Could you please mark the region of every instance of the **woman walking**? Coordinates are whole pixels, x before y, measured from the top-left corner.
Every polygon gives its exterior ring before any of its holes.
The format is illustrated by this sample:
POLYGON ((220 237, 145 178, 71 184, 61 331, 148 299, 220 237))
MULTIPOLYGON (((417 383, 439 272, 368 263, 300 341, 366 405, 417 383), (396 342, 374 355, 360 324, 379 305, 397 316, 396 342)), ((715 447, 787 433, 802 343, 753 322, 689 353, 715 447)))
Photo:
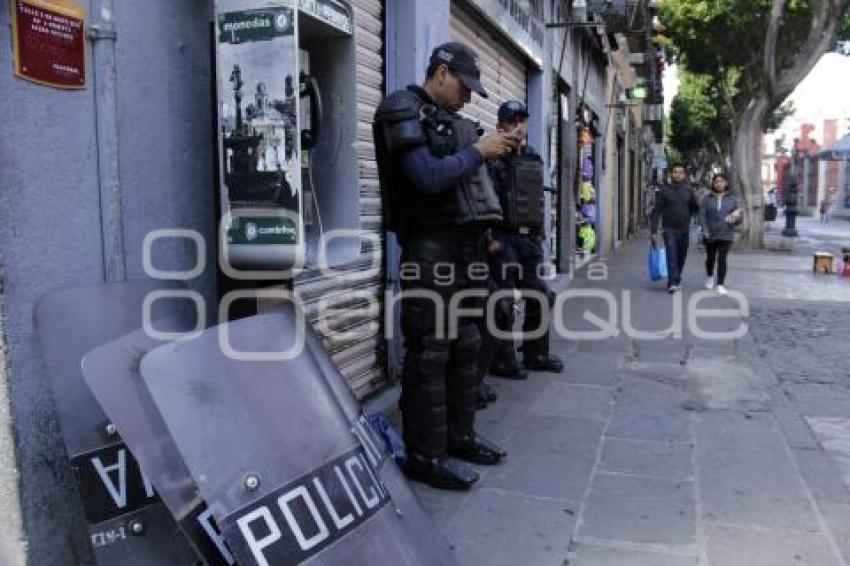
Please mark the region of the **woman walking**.
POLYGON ((740 223, 741 214, 736 197, 730 193, 728 178, 725 174, 719 173, 712 178, 712 191, 700 201, 699 217, 706 245, 706 269, 708 277, 706 289, 716 289, 718 294, 725 295, 727 291, 724 285, 727 271, 727 256, 734 240, 734 231, 733 226, 740 223))

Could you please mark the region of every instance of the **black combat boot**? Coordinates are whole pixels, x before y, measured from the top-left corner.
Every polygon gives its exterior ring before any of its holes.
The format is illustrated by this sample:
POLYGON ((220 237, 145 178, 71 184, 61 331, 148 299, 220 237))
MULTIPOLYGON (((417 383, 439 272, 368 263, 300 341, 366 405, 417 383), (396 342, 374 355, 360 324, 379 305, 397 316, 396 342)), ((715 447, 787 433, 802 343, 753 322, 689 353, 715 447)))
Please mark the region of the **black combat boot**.
POLYGON ((488 404, 494 402, 498 399, 498 395, 494 389, 485 382, 482 381, 479 386, 477 401, 477 408, 482 409, 486 408, 488 404))
POLYGON ((499 349, 493 362, 490 367, 490 374, 498 377, 515 380, 522 380, 527 379, 528 374, 524 369, 517 356, 514 344, 510 341, 500 341, 499 349))
POLYGON ((524 361, 524 367, 529 370, 534 371, 561 373, 564 368, 564 363, 558 356, 548 353, 533 359, 524 361))
POLYGON ((493 465, 498 463, 507 456, 507 452, 496 444, 476 434, 462 436, 450 441, 448 451, 450 456, 473 463, 483 465, 493 465))
POLYGON ((403 470, 405 474, 409 479, 422 482, 439 489, 459 491, 469 490, 474 483, 479 479, 479 475, 466 464, 448 456, 444 456, 437 458, 431 458, 415 453, 407 453, 405 460, 403 470))
POLYGON ((528 378, 528 372, 519 364, 514 365, 505 363, 501 361, 496 361, 491 367, 489 373, 494 376, 507 379, 516 380, 524 380, 528 378))

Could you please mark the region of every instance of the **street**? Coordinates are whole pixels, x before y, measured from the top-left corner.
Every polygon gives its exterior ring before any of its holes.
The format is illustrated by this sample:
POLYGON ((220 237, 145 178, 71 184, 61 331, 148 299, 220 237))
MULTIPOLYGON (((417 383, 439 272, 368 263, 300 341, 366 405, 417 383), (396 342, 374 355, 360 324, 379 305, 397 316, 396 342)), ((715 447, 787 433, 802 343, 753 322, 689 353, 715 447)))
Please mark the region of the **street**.
MULTIPOLYGON (((488 378, 501 398, 478 415, 478 431, 508 447, 508 461, 501 466, 478 468, 483 478, 469 494, 444 493, 416 484, 417 492, 452 545, 461 564, 513 565, 628 566, 844 565, 850 562, 850 363, 845 340, 850 330, 850 280, 810 272, 813 250, 837 252, 850 242, 850 222, 835 221, 826 227, 804 217, 793 252, 781 251, 780 225, 768 228, 768 250, 755 253, 732 248, 728 286, 745 294, 750 307, 750 332, 739 340, 701 340, 687 327, 681 339, 636 340, 622 334, 602 341, 553 339, 553 348, 567 363, 563 375, 533 373, 526 382, 488 378)), ((627 243, 607 261, 607 279, 591 280, 583 270, 568 287, 572 289, 605 289, 620 298, 623 290, 632 290, 632 321, 638 330, 658 330, 670 325, 671 300, 661 283, 649 283, 646 274, 647 237, 641 236, 627 243)), ((602 300, 574 298, 567 302, 566 326, 571 329, 596 329, 581 317, 585 309, 605 318, 602 300)), ((704 286, 704 257, 692 244, 684 281, 684 302, 704 286)), ((717 318, 700 324, 705 330, 731 330, 743 321, 717 318)), ((736 308, 732 298, 712 297, 703 306, 736 308)))

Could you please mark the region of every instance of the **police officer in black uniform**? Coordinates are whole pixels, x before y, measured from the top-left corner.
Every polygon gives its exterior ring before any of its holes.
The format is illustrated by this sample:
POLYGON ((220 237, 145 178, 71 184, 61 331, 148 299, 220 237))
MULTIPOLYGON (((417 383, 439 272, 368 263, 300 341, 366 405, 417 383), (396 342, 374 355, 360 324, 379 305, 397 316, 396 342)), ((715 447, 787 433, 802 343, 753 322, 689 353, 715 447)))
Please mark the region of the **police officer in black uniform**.
MULTIPOLYGON (((406 350, 403 370, 401 403, 406 454, 404 469, 408 477, 445 489, 468 489, 479 476, 466 462, 487 465, 499 463, 506 454, 502 449, 477 435, 473 427, 478 386, 477 364, 481 341, 477 320, 470 317, 459 318, 455 337, 446 328, 456 314, 449 307, 452 296, 467 290, 486 289, 487 283, 470 270, 470 264, 486 264, 487 230, 501 221, 501 209, 484 162, 505 155, 516 148, 520 140, 506 133, 493 133, 480 137, 477 124, 456 114, 471 98, 471 92, 487 97, 480 81, 480 71, 475 53, 463 43, 447 43, 436 48, 431 56, 424 84, 395 92, 380 103, 373 128, 379 169, 386 228, 396 233, 403 249, 400 277, 402 282, 402 326, 406 350)), ((461 308, 483 307, 484 298, 467 298, 459 304, 461 308)))
MULTIPOLYGON (((503 210, 503 221, 496 233, 500 249, 493 267, 493 279, 498 287, 538 292, 547 299, 549 310, 553 305, 554 295, 540 275, 543 262, 543 161, 533 149, 524 144, 515 151, 487 165, 503 210)), ((527 375, 523 369, 560 373, 563 369, 563 362, 549 351, 549 330, 539 338, 524 338, 522 346, 523 364, 519 365, 513 340, 494 340, 486 334, 481 363, 482 367, 489 367, 494 375, 515 379, 524 379, 527 375)), ((528 112, 524 104, 518 101, 507 101, 498 108, 498 130, 521 140, 526 140, 528 112)), ((528 297, 525 301, 524 334, 537 329, 543 320, 543 303, 538 298, 528 297)), ((512 310, 504 307, 495 312, 502 312, 506 324, 498 326, 502 331, 513 328, 512 310)), ((483 396, 487 394, 486 390, 479 393, 483 396)))

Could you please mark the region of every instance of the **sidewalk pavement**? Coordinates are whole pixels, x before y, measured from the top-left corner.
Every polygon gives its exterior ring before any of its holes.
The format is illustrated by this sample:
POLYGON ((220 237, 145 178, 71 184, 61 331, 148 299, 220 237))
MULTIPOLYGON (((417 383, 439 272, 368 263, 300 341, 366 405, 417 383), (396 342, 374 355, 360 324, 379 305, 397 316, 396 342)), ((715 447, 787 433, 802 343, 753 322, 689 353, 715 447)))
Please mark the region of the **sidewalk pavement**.
MULTIPOLYGON (((600 341, 553 338, 552 347, 567 363, 563 375, 534 373, 524 383, 488 378, 501 397, 478 415, 478 431, 508 448, 508 461, 496 467, 480 467, 481 479, 469 493, 442 492, 417 483, 414 487, 464 565, 677 566, 850 565, 850 359, 845 342, 850 331, 850 280, 811 274, 811 249, 850 246, 850 223, 836 221, 826 228, 802 218, 796 252, 732 252, 728 288, 743 292, 749 300, 750 316, 702 321, 703 329, 731 330, 748 321, 752 330, 743 338, 714 341, 698 338, 686 327, 681 338, 633 339, 625 335, 600 341)), ((670 327, 673 301, 687 302, 705 283, 703 256, 691 247, 682 295, 668 296, 664 284, 647 282, 647 237, 640 237, 624 245, 614 257, 594 263, 569 283, 569 289, 605 289, 618 298, 617 327, 631 320, 642 331, 670 327)), ((570 298, 563 313, 570 330, 597 330, 582 314, 586 311, 607 319, 607 307, 599 298, 570 298)), ((731 309, 737 306, 733 298, 707 297, 700 306, 731 309)), ((772 228, 768 246, 777 247, 778 228, 772 228)))

